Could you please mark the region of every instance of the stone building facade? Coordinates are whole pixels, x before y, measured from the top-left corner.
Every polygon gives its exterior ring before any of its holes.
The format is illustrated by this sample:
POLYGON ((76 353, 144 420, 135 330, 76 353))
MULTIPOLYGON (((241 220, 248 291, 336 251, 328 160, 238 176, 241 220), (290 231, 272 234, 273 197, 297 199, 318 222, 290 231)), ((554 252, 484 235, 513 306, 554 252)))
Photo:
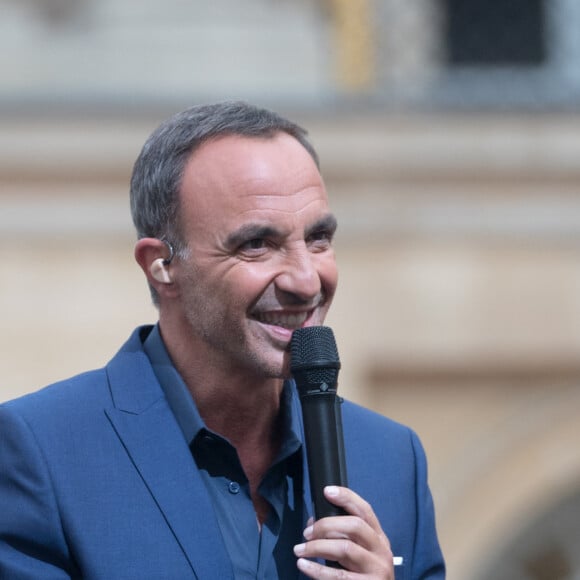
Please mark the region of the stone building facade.
POLYGON ((195 101, 243 97, 278 109, 306 125, 322 158, 323 172, 340 225, 336 245, 342 280, 329 324, 334 328, 343 362, 341 393, 416 428, 427 449, 441 539, 449 566, 449 580, 563 580, 580 578, 580 427, 576 415, 580 400, 580 123, 575 107, 577 70, 561 54, 564 46, 574 55, 574 36, 563 31, 543 71, 525 72, 504 96, 511 100, 552 78, 566 80, 565 90, 545 89, 538 97, 545 107, 515 104, 506 110, 483 106, 487 88, 476 106, 455 106, 459 95, 470 91, 465 75, 483 79, 480 73, 456 70, 442 83, 440 37, 442 2, 251 1, 205 3, 108 1, 8 3, 0 41, 15 56, 2 66, 4 88, 0 95, 0 306, 2 318, 2 401, 76 372, 104 364, 135 325, 156 320, 144 280, 132 258, 133 237, 127 195, 130 169, 144 139, 164 116, 195 101), (370 26, 378 8, 391 28, 370 26))

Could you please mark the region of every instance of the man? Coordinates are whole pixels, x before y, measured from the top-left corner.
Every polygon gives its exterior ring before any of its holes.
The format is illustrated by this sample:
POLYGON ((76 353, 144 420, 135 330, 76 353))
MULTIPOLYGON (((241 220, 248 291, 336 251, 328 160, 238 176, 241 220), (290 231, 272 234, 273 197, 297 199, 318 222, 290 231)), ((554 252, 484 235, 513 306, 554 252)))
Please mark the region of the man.
POLYGON ((436 536, 432 502, 427 484, 425 456, 415 435, 406 428, 345 401, 343 419, 350 488, 327 487, 327 500, 345 509, 347 515, 313 521, 303 441, 303 427, 294 384, 289 379, 289 341, 295 328, 322 324, 335 292, 338 276, 331 242, 336 228, 314 150, 300 127, 270 112, 238 102, 191 108, 164 123, 147 141, 135 166, 131 183, 131 206, 138 237, 134 256, 145 274, 160 317, 157 326, 138 328, 106 368, 81 375, 0 407, 0 577, 9 579, 70 578, 98 579, 267 578, 444 578, 444 567, 436 536), (343 569, 324 566, 324 560, 337 561, 343 569))

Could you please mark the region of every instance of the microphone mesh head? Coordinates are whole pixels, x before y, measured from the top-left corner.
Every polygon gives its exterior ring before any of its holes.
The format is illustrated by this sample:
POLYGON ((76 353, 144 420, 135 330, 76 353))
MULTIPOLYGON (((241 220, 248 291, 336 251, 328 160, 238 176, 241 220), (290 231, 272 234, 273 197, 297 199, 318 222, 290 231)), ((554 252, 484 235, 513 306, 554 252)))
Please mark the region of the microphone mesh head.
POLYGON ((340 363, 338 352, 333 332, 329 327, 318 326, 297 329, 293 333, 290 345, 291 355, 291 371, 295 378, 299 389, 313 387, 325 382, 330 387, 335 387, 337 380, 340 363))

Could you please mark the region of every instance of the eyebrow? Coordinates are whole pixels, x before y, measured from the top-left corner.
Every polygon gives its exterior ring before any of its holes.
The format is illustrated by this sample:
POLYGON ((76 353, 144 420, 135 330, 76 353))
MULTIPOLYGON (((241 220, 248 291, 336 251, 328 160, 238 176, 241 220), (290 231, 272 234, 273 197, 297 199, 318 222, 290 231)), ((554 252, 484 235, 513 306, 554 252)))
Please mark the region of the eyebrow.
POLYGON ((331 213, 324 216, 318 220, 313 224, 306 229, 305 233, 305 237, 308 237, 314 233, 322 231, 326 231, 332 234, 335 232, 338 226, 337 218, 331 213))
MULTIPOLYGON (((252 239, 271 238, 279 238, 284 236, 284 232, 270 225, 258 223, 249 223, 244 225, 229 234, 226 238, 225 243, 227 247, 234 248, 239 246, 252 239)), ((321 231, 327 231, 333 234, 337 228, 337 219, 333 214, 329 213, 318 220, 306 228, 304 237, 308 237, 314 233, 321 231)))
POLYGON ((256 239, 276 237, 281 235, 280 231, 271 226, 258 223, 249 223, 243 225, 239 228, 227 236, 225 243, 227 247, 234 248, 250 240, 256 239))

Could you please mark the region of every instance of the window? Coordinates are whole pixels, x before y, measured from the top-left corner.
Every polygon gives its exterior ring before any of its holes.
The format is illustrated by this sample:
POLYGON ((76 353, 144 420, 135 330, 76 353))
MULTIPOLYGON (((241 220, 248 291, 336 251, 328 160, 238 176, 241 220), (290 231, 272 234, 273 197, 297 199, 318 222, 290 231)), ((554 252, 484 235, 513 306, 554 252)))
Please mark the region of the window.
POLYGON ((544 5, 543 0, 445 0, 447 17, 446 21, 447 53, 448 63, 452 66, 541 66, 546 60, 546 39, 544 5))

